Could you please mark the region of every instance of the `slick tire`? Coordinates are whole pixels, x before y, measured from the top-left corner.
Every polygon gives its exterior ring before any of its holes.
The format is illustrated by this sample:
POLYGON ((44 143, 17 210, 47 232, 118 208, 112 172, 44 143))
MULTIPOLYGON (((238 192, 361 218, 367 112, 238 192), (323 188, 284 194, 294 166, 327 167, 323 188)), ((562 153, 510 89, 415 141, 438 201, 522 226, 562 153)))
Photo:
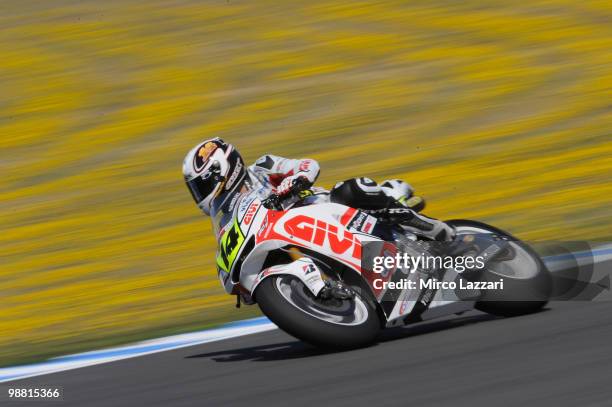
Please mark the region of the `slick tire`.
POLYGON ((474 231, 488 232, 507 237, 512 240, 510 253, 507 261, 497 263, 493 262, 492 267, 484 270, 478 280, 493 282, 503 280, 503 290, 487 290, 475 306, 479 310, 493 315, 506 317, 526 314, 539 311, 547 304, 552 292, 552 279, 550 273, 538 254, 528 245, 502 230, 480 222, 465 220, 455 220, 447 222, 456 228, 457 232, 474 231))
POLYGON ((353 304, 346 304, 342 309, 347 318, 353 318, 348 321, 341 321, 342 317, 338 317, 333 309, 326 317, 325 306, 321 308, 315 303, 319 300, 313 297, 296 277, 279 275, 269 277, 260 283, 255 292, 255 298, 261 310, 269 319, 286 332, 297 338, 320 348, 333 349, 347 349, 363 347, 369 345, 375 341, 381 328, 381 324, 375 306, 368 299, 362 299, 358 293, 354 299, 345 301, 353 301, 353 304), (354 312, 358 317, 350 317, 351 307, 355 310, 354 312))

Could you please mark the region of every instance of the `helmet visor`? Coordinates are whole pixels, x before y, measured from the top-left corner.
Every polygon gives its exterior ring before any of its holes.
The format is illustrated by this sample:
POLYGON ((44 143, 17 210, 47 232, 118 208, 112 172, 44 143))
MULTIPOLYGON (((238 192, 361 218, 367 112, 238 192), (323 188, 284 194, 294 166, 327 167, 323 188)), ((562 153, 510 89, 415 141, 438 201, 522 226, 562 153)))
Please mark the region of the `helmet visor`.
POLYGON ((212 193, 216 186, 218 182, 212 174, 206 173, 201 176, 199 176, 189 181, 186 181, 186 184, 193 198, 198 205, 201 202, 212 193))

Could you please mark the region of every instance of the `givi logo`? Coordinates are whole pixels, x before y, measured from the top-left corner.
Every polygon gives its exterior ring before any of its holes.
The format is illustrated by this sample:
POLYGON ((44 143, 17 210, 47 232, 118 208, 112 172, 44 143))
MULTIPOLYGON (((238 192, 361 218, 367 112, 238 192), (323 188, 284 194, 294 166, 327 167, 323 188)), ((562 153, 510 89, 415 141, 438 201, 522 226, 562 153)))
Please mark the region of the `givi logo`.
POLYGON ((245 225, 249 225, 253 218, 259 207, 259 203, 257 202, 253 202, 249 207, 246 212, 244 216, 243 222, 245 225))
POLYGON ((345 230, 341 232, 338 231, 338 227, 305 215, 298 215, 284 222, 284 230, 295 238, 309 242, 319 246, 324 247, 328 244, 332 252, 340 255, 349 252, 352 257, 361 260, 361 242, 355 238, 353 234, 345 230))

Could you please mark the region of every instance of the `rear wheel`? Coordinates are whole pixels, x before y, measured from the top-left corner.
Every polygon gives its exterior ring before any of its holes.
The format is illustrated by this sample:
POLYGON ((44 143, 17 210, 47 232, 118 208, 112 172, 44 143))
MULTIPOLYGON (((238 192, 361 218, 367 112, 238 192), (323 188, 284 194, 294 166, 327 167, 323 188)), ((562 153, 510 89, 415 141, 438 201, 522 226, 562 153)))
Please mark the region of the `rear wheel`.
POLYGON ((304 341, 319 347, 340 349, 362 347, 370 344, 376 339, 381 327, 376 308, 367 298, 361 296, 357 291, 354 298, 340 300, 336 298, 322 299, 314 296, 298 278, 288 275, 276 275, 267 278, 259 284, 255 292, 257 303, 265 315, 283 330, 304 341))
POLYGON ((484 312, 501 316, 514 316, 538 311, 546 305, 552 291, 552 279, 550 273, 539 256, 531 247, 504 231, 480 222, 465 220, 454 220, 447 222, 456 228, 458 235, 473 233, 493 233, 510 239, 509 246, 499 256, 497 260, 490 262, 480 276, 479 280, 494 282, 503 280, 503 289, 495 290, 486 290, 480 301, 476 302, 476 308, 484 312))

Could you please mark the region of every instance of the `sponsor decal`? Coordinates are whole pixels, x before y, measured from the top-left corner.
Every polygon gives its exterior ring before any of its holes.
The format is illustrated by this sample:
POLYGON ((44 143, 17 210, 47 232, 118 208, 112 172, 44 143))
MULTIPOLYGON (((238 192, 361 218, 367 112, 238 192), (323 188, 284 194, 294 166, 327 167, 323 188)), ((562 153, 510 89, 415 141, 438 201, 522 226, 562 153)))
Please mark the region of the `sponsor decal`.
POLYGON ((424 305, 430 305, 428 304, 432 301, 435 291, 434 289, 427 289, 423 294, 421 299, 418 301, 420 302, 424 305))
POLYGON ((302 171, 307 172, 309 169, 312 161, 310 160, 304 160, 300 163, 299 170, 300 171, 302 171))
POLYGON ((353 218, 348 225, 348 228, 353 230, 362 232, 366 233, 370 233, 376 223, 376 218, 365 213, 359 211, 353 218))
POLYGON ((239 207, 238 209, 239 213, 244 213, 249 205, 252 203, 255 198, 254 196, 245 196, 240 202, 239 207))
POLYGON ((268 226, 268 216, 267 214, 263 221, 257 234, 257 237, 258 241, 262 239, 265 233, 268 226))
POLYGON ((233 210, 237 202, 237 201, 240 196, 239 194, 235 194, 230 203, 228 210, 231 211, 233 210))
POLYGON ((257 236, 257 241, 260 242, 267 239, 271 238, 271 235, 276 235, 273 229, 276 223, 284 214, 284 212, 270 211, 265 211, 265 217, 259 230, 257 236))
POLYGON ((194 167, 195 171, 199 173, 203 170, 207 160, 218 147, 218 146, 215 142, 209 141, 202 145, 198 150, 194 158, 194 167))
POLYGON ((307 275, 311 273, 316 271, 316 267, 312 264, 308 264, 303 266, 302 265, 302 269, 305 275, 307 275))
POLYGON ((356 230, 360 230, 361 227, 367 216, 366 214, 362 212, 358 212, 357 216, 354 217, 348 225, 348 228, 351 228, 356 230))
POLYGON ((250 224, 260 205, 257 201, 251 204, 248 208, 243 219, 243 223, 246 225, 250 224))
POLYGON ((263 221, 257 236, 258 242, 268 239, 271 235, 275 235, 273 230, 274 226, 279 219, 283 216, 284 212, 270 211, 266 211, 266 215, 264 221, 263 221))
POLYGON ((232 174, 228 180, 226 187, 226 191, 232 188, 237 179, 241 172, 243 167, 242 162, 238 161, 234 170, 232 174))
POLYGON ((324 248, 329 247, 333 253, 340 255, 347 253, 355 259, 361 259, 361 243, 353 234, 346 230, 340 231, 337 226, 325 222, 305 215, 298 215, 284 222, 284 230, 294 238, 302 240, 324 248))

